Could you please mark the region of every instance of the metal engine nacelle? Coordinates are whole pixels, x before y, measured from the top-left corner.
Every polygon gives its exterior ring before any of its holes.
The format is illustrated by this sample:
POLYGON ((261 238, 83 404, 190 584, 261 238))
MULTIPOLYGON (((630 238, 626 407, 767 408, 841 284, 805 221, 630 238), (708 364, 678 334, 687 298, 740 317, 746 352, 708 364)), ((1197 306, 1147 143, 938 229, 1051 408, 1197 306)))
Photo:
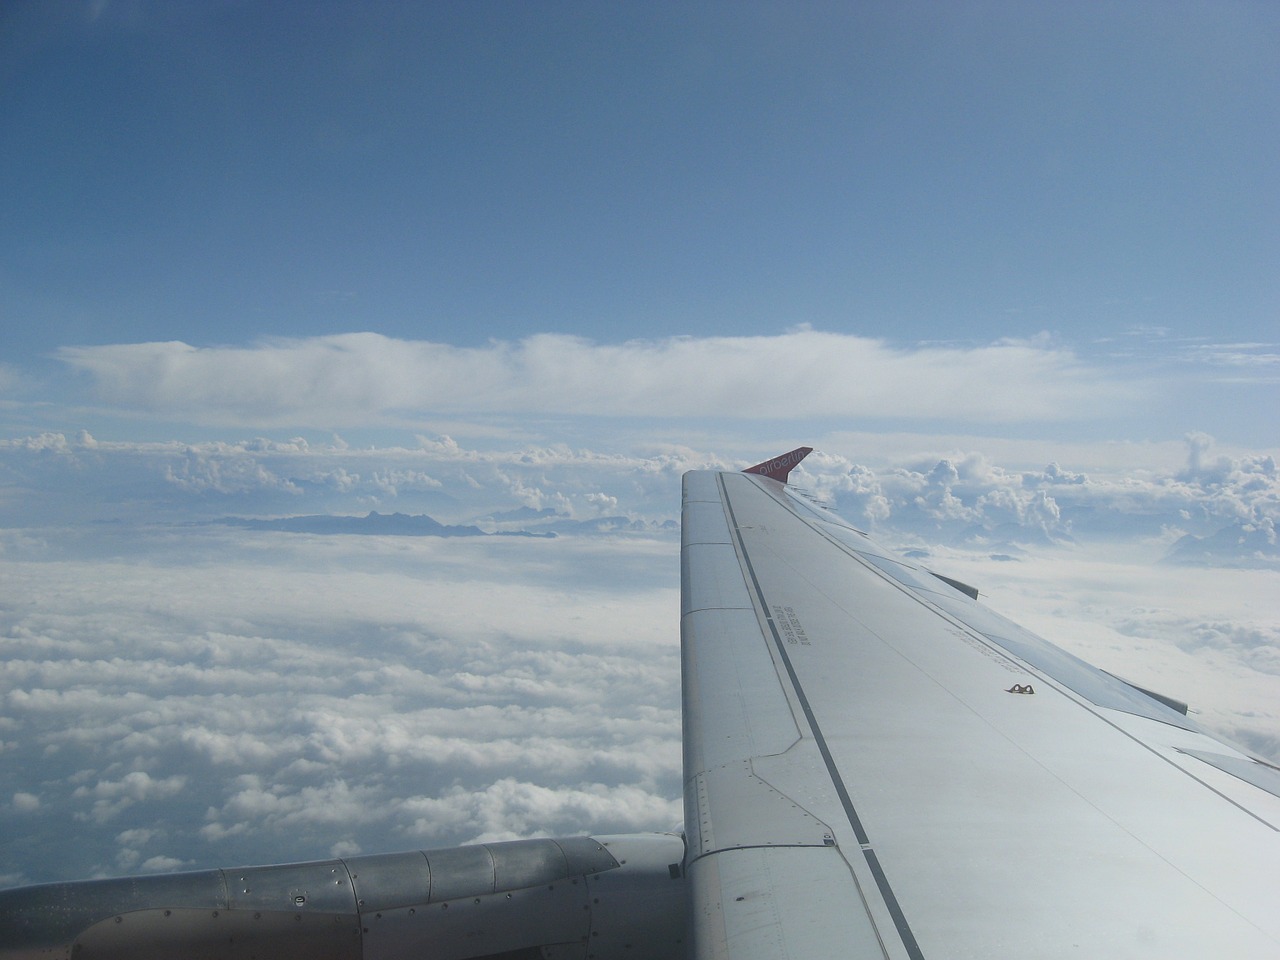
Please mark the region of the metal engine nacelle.
POLYGON ((467 960, 500 956, 504 960, 666 960, 684 954, 686 912, 682 838, 672 834, 529 840, 294 864, 43 885, 0 891, 0 960, 357 960, 467 960))

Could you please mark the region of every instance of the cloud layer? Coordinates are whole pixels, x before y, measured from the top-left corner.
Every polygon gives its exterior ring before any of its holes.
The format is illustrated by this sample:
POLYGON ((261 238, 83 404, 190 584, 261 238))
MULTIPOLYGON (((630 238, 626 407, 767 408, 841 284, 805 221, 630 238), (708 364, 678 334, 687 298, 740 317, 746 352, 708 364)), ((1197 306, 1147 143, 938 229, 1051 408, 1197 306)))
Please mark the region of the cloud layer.
POLYGON ((816 417, 939 418, 1001 423, 1077 419, 1100 415, 1142 394, 1136 385, 1079 359, 1072 351, 1045 341, 1004 341, 981 346, 931 345, 895 348, 882 340, 801 328, 778 336, 673 338, 606 345, 567 335, 538 334, 516 342, 494 341, 475 347, 393 339, 373 332, 265 341, 246 347, 196 347, 179 342, 63 347, 56 356, 90 378, 100 399, 121 408, 206 423, 346 427, 411 415, 523 413, 632 417, 706 417, 784 419, 816 417))
POLYGON ((296 859, 562 832, 671 829, 680 819, 677 577, 594 586, 579 571, 610 566, 612 555, 672 568, 676 541, 481 541, 290 537, 200 528, 172 531, 130 529, 122 557, 81 560, 76 539, 46 535, 35 558, 11 537, 4 542, 4 574, 13 599, 1 612, 4 655, 0 668, 0 768, 13 793, 0 799, 7 840, 0 872, 10 881, 271 859, 296 859))
MULTIPOLYGON (((669 446, 612 450, 495 442, 483 449, 434 436, 409 447, 361 448, 294 440, 106 442, 82 435, 44 434, 0 442, 0 578, 0 783, 0 883, 304 858, 546 833, 673 828, 680 818, 677 515, 683 470, 749 463, 704 449, 669 446), (536 522, 536 510, 585 519, 618 515, 635 524, 551 539, 398 537, 301 534, 205 523, 218 517, 364 513, 373 508, 496 527, 536 522)), ((1190 702, 1208 724, 1258 750, 1280 755, 1279 567, 1250 540, 1191 565, 1160 563, 1183 536, 1210 537, 1248 523, 1264 537, 1280 514, 1280 477, 1267 454, 1223 455, 1206 436, 1192 436, 1174 470, 1086 471, 1070 463, 1013 469, 970 449, 869 465, 837 447, 814 453, 793 478, 878 535, 981 590, 993 607, 1118 674, 1190 702)))
MULTIPOLYGON (((14 526, 95 521, 192 521, 237 516, 294 516, 307 514, 426 513, 445 523, 476 523, 488 530, 537 526, 527 512, 542 511, 584 522, 616 515, 654 528, 678 521, 679 481, 684 470, 741 467, 752 461, 707 450, 650 442, 621 450, 514 443, 469 446, 444 436, 418 436, 413 446, 353 448, 336 436, 327 442, 261 439, 196 443, 99 441, 83 431, 77 438, 51 433, 0 442, 0 521, 14 526), (525 519, 503 520, 512 508, 525 508, 525 519)), ((851 519, 900 539, 912 536, 921 542, 992 546, 1140 537, 1168 546, 1184 535, 1207 538, 1238 528, 1249 541, 1233 554, 1227 542, 1214 562, 1266 561, 1280 515, 1280 470, 1272 453, 1222 454, 1209 436, 1194 434, 1184 440, 1180 465, 1104 466, 1094 470, 1056 462, 1011 468, 974 449, 910 453, 871 466, 861 457, 863 441, 834 438, 804 463, 795 478, 851 519)))

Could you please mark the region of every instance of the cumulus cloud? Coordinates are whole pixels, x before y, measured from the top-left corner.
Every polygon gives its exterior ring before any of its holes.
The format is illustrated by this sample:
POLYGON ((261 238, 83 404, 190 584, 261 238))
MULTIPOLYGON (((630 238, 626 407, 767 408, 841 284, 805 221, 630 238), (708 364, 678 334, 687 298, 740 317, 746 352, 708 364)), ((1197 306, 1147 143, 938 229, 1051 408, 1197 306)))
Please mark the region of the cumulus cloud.
POLYGON ((140 865, 140 869, 144 872, 172 872, 190 866, 191 861, 159 855, 144 860, 140 865))
POLYGON ((408 804, 422 813, 412 828, 427 835, 437 832, 445 825, 460 823, 477 824, 480 829, 475 839, 479 842, 492 842, 531 836, 551 836, 564 833, 567 827, 586 825, 589 831, 601 833, 608 829, 622 829, 628 833, 651 828, 650 824, 666 822, 671 830, 677 827, 682 816, 681 799, 659 797, 631 785, 612 786, 600 783, 592 783, 565 790, 555 789, 505 776, 484 790, 474 792, 455 787, 440 797, 427 799, 408 804))
MULTIPOLYGON (((181 792, 188 782, 186 777, 177 775, 158 779, 151 777, 146 771, 132 771, 119 780, 99 780, 92 787, 84 786, 78 787, 73 794, 75 799, 93 798, 92 808, 76 816, 102 823, 115 818, 128 807, 136 803, 151 800, 169 798, 181 792)), ((15 702, 21 704, 22 700, 15 697, 15 702)))
POLYGON ((1004 340, 976 347, 937 345, 899 347, 877 339, 798 328, 773 337, 686 337, 604 344, 566 335, 540 334, 516 342, 494 341, 479 347, 398 340, 370 332, 262 341, 246 347, 197 347, 178 342, 69 347, 57 351, 59 359, 89 376, 99 397, 109 404, 168 418, 178 415, 203 423, 339 427, 426 413, 503 413, 641 417, 716 417, 766 419, 817 417, 959 418, 979 422, 1053 421, 1101 415, 1142 393, 1136 383, 1105 372, 1048 340, 1004 340))
POLYGON ((1109 540, 1136 536, 1170 545, 1180 536, 1213 537, 1214 559, 1266 562, 1257 556, 1280 516, 1280 473, 1271 454, 1214 455, 1214 440, 1196 433, 1186 438, 1184 466, 1168 473, 1146 469, 1085 473, 1051 462, 1039 470, 1010 470, 973 451, 911 460, 875 471, 836 453, 810 458, 800 475, 847 517, 893 536, 913 538, 917 542, 1024 547, 1037 543, 1070 542, 1081 537, 1109 540))

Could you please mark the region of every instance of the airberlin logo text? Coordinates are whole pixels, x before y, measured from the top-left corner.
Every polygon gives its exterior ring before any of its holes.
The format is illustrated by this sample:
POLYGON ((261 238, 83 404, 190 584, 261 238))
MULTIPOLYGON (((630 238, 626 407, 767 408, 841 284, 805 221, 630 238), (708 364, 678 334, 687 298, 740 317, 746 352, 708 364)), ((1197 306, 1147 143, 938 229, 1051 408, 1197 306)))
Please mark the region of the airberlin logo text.
POLYGON ((780 456, 746 469, 747 473, 761 474, 780 481, 785 482, 787 475, 791 469, 812 452, 812 448, 806 447, 801 447, 780 456))
POLYGON ((785 467, 793 466, 799 462, 804 458, 804 454, 797 450, 776 459, 769 461, 763 465, 763 470, 769 472, 773 472, 785 467))

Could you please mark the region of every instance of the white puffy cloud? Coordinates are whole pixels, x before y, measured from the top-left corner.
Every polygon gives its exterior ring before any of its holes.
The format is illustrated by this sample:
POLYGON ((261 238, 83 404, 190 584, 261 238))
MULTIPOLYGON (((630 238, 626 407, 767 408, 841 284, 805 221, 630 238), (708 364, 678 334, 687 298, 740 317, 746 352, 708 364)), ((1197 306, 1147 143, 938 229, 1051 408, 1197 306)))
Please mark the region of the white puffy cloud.
MULTIPOLYGON (((1170 543, 1182 534, 1211 535, 1227 528, 1239 529, 1242 559, 1257 560, 1248 544, 1264 544, 1280 513, 1280 475, 1273 456, 1265 453, 1211 456, 1215 442, 1205 435, 1190 435, 1185 442, 1183 466, 1167 472, 1143 468, 1082 473, 1053 462, 1037 470, 1010 470, 975 451, 955 451, 944 456, 920 457, 876 470, 835 453, 809 458, 798 475, 850 518, 898 536, 913 534, 918 541, 1021 546, 1041 542, 1142 536, 1170 543)), ((1215 544, 1217 560, 1226 560, 1232 544, 1215 544)))
POLYGON ((505 776, 479 792, 454 788, 435 798, 426 798, 408 803, 406 808, 418 810, 423 815, 413 824, 412 831, 428 836, 438 833, 442 825, 465 823, 480 828, 473 839, 477 842, 501 841, 530 836, 563 835, 570 826, 598 833, 612 828, 628 832, 671 829, 678 826, 682 816, 680 798, 660 797, 631 785, 612 786, 601 783, 588 783, 572 788, 559 790, 505 776), (652 827, 665 822, 667 827, 652 827))
POLYGON ((91 377, 98 396, 111 405, 168 419, 179 416, 201 423, 332 428, 395 421, 409 415, 463 413, 549 414, 626 417, 714 417, 765 419, 820 417, 938 418, 997 423, 1076 419, 1100 415, 1144 394, 1135 380, 1104 371, 1049 340, 1004 340, 980 346, 926 345, 900 348, 878 339, 799 328, 772 337, 686 337, 604 344, 560 334, 538 334, 516 342, 493 341, 479 348, 393 339, 374 333, 353 333, 301 339, 265 340, 246 347, 197 347, 177 342, 65 347, 56 356, 91 377))
POLYGON ((160 779, 154 778, 144 771, 134 770, 118 780, 100 780, 91 787, 83 786, 77 788, 72 795, 75 799, 92 798, 93 804, 91 810, 77 815, 101 823, 115 818, 128 807, 136 803, 173 797, 181 792, 187 784, 187 778, 178 774, 160 779))
POLYGON ((157 855, 144 860, 140 865, 140 869, 144 872, 172 872, 191 865, 191 861, 161 855, 157 855))

